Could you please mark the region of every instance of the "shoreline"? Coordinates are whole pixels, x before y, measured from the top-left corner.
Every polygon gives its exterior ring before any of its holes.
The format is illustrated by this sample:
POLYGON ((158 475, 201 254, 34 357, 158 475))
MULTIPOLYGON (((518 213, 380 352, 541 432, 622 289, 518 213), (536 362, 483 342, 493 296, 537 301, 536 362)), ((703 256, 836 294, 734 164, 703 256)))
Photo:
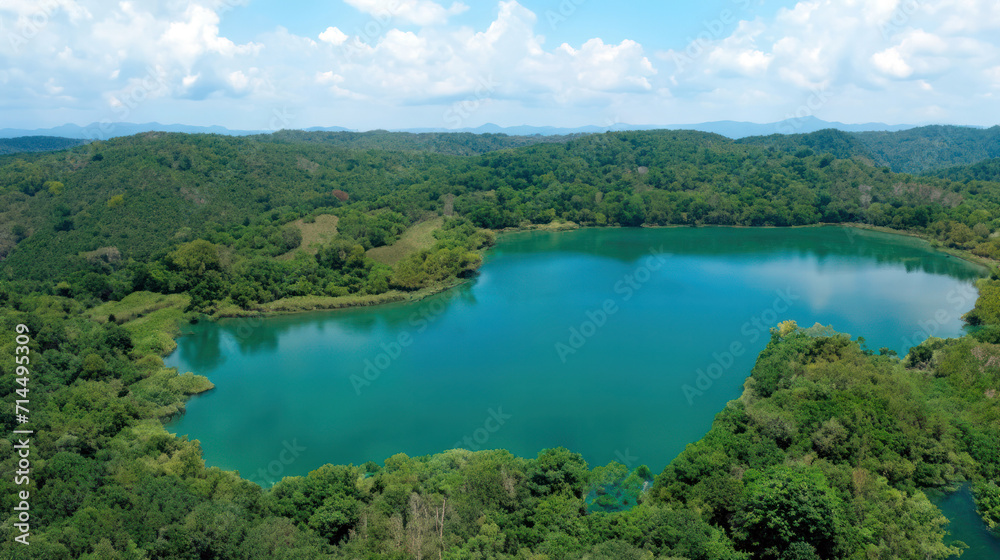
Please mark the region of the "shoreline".
MULTIPOLYGON (((476 278, 473 276, 469 278, 461 278, 448 282, 443 282, 412 292, 393 291, 375 296, 362 296, 371 299, 359 304, 352 296, 332 298, 309 307, 283 304, 264 310, 244 310, 237 314, 220 313, 209 316, 204 316, 206 320, 215 321, 245 317, 264 317, 272 315, 289 315, 377 306, 395 303, 417 302, 461 286, 476 278)), ((877 232, 915 238, 928 243, 930 249, 935 252, 939 251, 979 266, 989 268, 989 260, 957 250, 936 246, 926 237, 915 233, 855 224, 813 224, 804 226, 792 226, 788 228, 829 227, 864 229, 877 232)), ((167 426, 186 412, 186 407, 194 397, 201 395, 216 387, 205 377, 209 384, 205 389, 189 394, 178 409, 167 417, 160 419, 163 430, 176 436, 167 426)), ((573 224, 577 227, 539 228, 525 228, 501 230, 497 234, 512 234, 548 231, 555 232, 575 231, 581 229, 607 229, 599 226, 584 227, 573 224)), ((740 395, 725 404, 715 415, 719 415, 733 402, 743 399, 746 393, 745 387, 740 395)), ((744 229, 765 229, 752 226, 717 226, 698 226, 701 227, 726 227, 744 229)), ((660 229, 690 227, 681 225, 649 227, 652 229, 660 229)), ((654 472, 660 472, 677 458, 675 457, 654 472)), ((747 371, 744 376, 749 379, 753 372, 747 371)), ((970 337, 967 333, 955 338, 963 338, 970 337)), ((783 227, 769 227, 768 229, 787 229, 783 227)), ((487 249, 484 253, 484 265, 486 261, 487 249)), ((432 454, 444 453, 449 450, 443 450, 432 454)), ((920 488, 920 492, 929 492, 924 488, 920 488)), ((710 432, 706 432, 699 441, 710 432)))
POLYGON ((302 296, 277 300, 246 310, 236 307, 228 307, 217 310, 214 314, 204 316, 207 320, 214 321, 226 319, 273 316, 374 307, 396 303, 404 303, 417 302, 465 284, 473 278, 458 278, 453 281, 437 283, 431 286, 411 292, 391 290, 382 294, 366 296, 302 296))
POLYGON ((498 236, 521 233, 546 232, 559 233, 589 229, 667 229, 690 228, 764 229, 778 230, 783 229, 797 229, 830 227, 851 228, 918 239, 927 243, 932 250, 946 254, 985 268, 990 269, 997 266, 1000 262, 973 254, 969 251, 942 246, 939 242, 921 233, 910 230, 899 230, 888 227, 861 223, 831 223, 821 222, 813 224, 786 226, 756 226, 713 224, 692 226, 679 224, 657 225, 642 225, 635 228, 625 228, 621 226, 584 226, 571 222, 563 222, 554 227, 549 224, 493 230, 498 236))
MULTIPOLYGON (((290 315, 373 307, 391 304, 417 302, 461 286, 474 279, 479 273, 477 268, 476 275, 466 278, 457 278, 411 292, 391 290, 382 294, 363 296, 301 296, 280 299, 245 310, 233 305, 220 307, 210 314, 185 314, 168 334, 173 341, 184 333, 180 330, 185 323, 190 324, 194 319, 215 322, 228 319, 290 315)), ((643 225, 638 227, 649 229, 704 228, 755 229, 793 229, 830 227, 851 228, 918 239, 928 244, 928 248, 982 267, 987 274, 998 262, 965 251, 942 246, 935 240, 917 232, 859 223, 818 223, 809 225, 786 226, 703 225, 695 226, 675 224, 665 225, 643 225)), ((497 235, 497 242, 510 235, 543 232, 560 233, 590 229, 634 229, 617 226, 583 226, 574 222, 560 222, 547 224, 533 224, 526 226, 491 231, 497 235)), ((493 244, 483 252, 483 265, 487 262, 493 244)), ((176 341, 171 348, 160 356, 166 357, 176 350, 176 341)))

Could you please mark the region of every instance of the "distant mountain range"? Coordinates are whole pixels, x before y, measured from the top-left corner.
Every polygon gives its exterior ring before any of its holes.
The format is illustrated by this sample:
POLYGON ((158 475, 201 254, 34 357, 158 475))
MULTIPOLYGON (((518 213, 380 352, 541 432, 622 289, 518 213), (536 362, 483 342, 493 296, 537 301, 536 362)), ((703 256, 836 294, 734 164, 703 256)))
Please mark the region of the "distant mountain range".
POLYGON ((918 125, 890 125, 883 123, 848 124, 837 122, 828 122, 811 116, 770 123, 759 123, 732 121, 718 121, 693 124, 645 125, 615 124, 603 127, 593 126, 570 128, 524 126, 504 127, 493 124, 487 124, 476 128, 454 129, 431 128, 401 130, 405 132, 451 132, 498 133, 523 136, 542 135, 559 135, 589 133, 602 133, 608 131, 668 129, 673 130, 693 130, 718 134, 734 139, 775 134, 803 134, 831 128, 847 132, 888 131, 899 131, 914 128, 918 125))
MULTIPOLYGON (((175 124, 163 124, 155 122, 138 124, 121 122, 109 123, 95 123, 85 126, 69 124, 43 129, 18 129, 8 128, 0 129, 0 138, 13 138, 27 136, 45 136, 67 138, 89 141, 106 139, 152 131, 190 133, 210 133, 234 136, 241 136, 259 134, 267 134, 274 131, 268 130, 234 130, 219 126, 198 126, 175 124)), ((304 130, 311 131, 348 131, 349 129, 341 127, 313 127, 304 130)))
MULTIPOLYGON (((805 117, 764 124, 733 121, 720 121, 694 124, 646 125, 615 124, 607 126, 588 126, 573 128, 541 126, 519 126, 503 127, 492 123, 473 128, 456 129, 430 128, 396 129, 392 131, 417 133, 436 132, 460 132, 505 134, 513 136, 558 135, 597 133, 609 131, 665 129, 678 130, 694 130, 719 134, 734 139, 775 134, 803 134, 831 128, 847 132, 896 131, 911 129, 917 125, 892 125, 881 123, 848 124, 824 121, 814 117, 805 117)), ((69 124, 43 129, 0 129, 0 138, 12 138, 28 136, 48 136, 84 140, 100 140, 152 131, 193 133, 211 133, 238 136, 270 133, 270 130, 236 130, 218 126, 197 126, 154 123, 119 123, 95 123, 85 126, 69 124)), ((309 127, 305 131, 351 131, 342 127, 309 127)))

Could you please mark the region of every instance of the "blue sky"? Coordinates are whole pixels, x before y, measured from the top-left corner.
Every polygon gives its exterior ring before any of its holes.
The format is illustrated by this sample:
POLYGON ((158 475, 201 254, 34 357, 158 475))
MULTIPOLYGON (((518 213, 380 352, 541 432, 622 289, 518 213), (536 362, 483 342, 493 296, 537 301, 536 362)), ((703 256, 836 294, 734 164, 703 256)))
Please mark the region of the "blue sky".
MULTIPOLYGON (((734 15, 724 24, 726 33, 734 30, 737 15, 745 19, 759 13, 773 12, 779 7, 793 7, 795 2, 751 0, 714 0, 695 2, 642 0, 625 3, 605 0, 525 0, 520 4, 539 15, 539 33, 546 36, 547 42, 579 44, 597 36, 615 44, 627 38, 655 48, 683 48, 714 20, 721 21, 721 16, 726 9, 734 15)), ((315 37, 331 24, 347 32, 355 33, 371 19, 370 15, 360 11, 341 1, 315 0, 296 2, 294 10, 289 10, 289 2, 280 0, 255 0, 243 8, 234 10, 220 22, 220 33, 237 42, 249 41, 259 34, 271 30, 277 24, 298 35, 315 37)), ((486 29, 498 14, 498 4, 490 2, 468 2, 469 10, 451 20, 456 24, 486 29)), ((403 25, 404 29, 414 30, 418 27, 403 25)))
POLYGON ((457 128, 484 124, 573 126, 614 124, 678 124, 731 119, 766 123, 802 115, 846 122, 997 124, 1000 83, 1000 4, 992 0, 715 0, 704 2, 573 0, 304 0, 0 0, 0 127, 32 128, 103 121, 158 122, 265 129, 341 126, 355 129, 424 127, 457 128))

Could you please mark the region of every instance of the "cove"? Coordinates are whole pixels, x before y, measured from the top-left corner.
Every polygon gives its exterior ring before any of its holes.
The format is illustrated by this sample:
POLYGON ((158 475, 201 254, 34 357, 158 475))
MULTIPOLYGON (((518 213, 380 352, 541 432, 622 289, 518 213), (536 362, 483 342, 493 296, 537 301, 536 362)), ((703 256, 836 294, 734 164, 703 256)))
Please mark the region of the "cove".
POLYGON ((958 491, 938 496, 933 500, 950 522, 947 528, 950 534, 944 542, 963 541, 968 547, 960 557, 964 560, 994 560, 1000 557, 1000 536, 990 530, 976 511, 975 501, 968 485, 964 485, 958 491))
POLYGON ((632 468, 644 463, 657 473, 686 445, 702 437, 726 402, 738 397, 756 358, 769 339, 768 329, 789 318, 806 327, 818 322, 863 338, 870 349, 885 348, 902 354, 929 335, 944 337, 962 335, 961 315, 973 307, 980 267, 931 249, 926 241, 839 226, 792 229, 679 228, 661 229, 600 229, 503 235, 472 282, 417 303, 190 325, 166 365, 208 376, 217 388, 193 399, 167 430, 201 441, 207 464, 233 470, 265 486, 290 475, 303 475, 323 464, 379 462, 394 454, 425 455, 459 447, 472 449, 503 448, 530 458, 542 449, 561 445, 581 454, 592 465, 618 461, 632 468))

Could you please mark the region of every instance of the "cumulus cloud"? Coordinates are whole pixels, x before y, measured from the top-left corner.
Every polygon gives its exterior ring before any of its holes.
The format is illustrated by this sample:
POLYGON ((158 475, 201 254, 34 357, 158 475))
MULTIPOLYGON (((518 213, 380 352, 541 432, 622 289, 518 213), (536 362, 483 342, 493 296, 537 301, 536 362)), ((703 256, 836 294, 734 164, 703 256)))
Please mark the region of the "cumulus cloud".
POLYGON ((478 28, 456 25, 452 18, 468 9, 465 4, 416 0, 344 0, 379 23, 377 33, 358 36, 345 33, 343 21, 322 21, 305 37, 278 26, 239 43, 219 28, 229 10, 254 8, 244 0, 0 0, 0 17, 7 35, 0 35, 0 77, 9 114, 16 118, 198 121, 205 125, 223 114, 243 128, 263 128, 274 110, 286 116, 285 107, 299 107, 304 127, 317 111, 347 127, 473 125, 488 118, 553 125, 552 114, 596 124, 612 119, 659 124, 742 117, 761 122, 806 113, 831 120, 915 122, 923 118, 949 118, 965 123, 981 117, 1000 89, 1000 53, 996 39, 1000 26, 1000 3, 989 0, 806 0, 773 13, 701 31, 694 43, 669 49, 628 39, 613 42, 601 37, 583 37, 547 45, 536 14, 515 0, 499 0, 493 20, 478 28))
POLYGON ((324 42, 337 46, 342 45, 348 38, 348 36, 336 27, 330 26, 324 32, 319 35, 319 39, 324 42))
MULTIPOLYGON (((806 0, 779 10, 773 17, 740 22, 732 32, 723 36, 701 39, 683 49, 659 51, 657 60, 673 63, 666 66, 674 92, 708 101, 715 99, 732 99, 752 93, 762 113, 771 106, 769 121, 800 114, 804 105, 810 115, 856 122, 866 119, 884 119, 911 123, 931 115, 942 115, 942 96, 950 96, 957 108, 963 95, 988 87, 988 74, 984 70, 1000 62, 995 32, 1000 28, 1000 5, 990 0, 806 0)), ((955 117, 967 123, 970 114, 956 111, 955 117)))
POLYGON ((896 78, 903 79, 907 78, 913 74, 913 69, 904 59, 898 47, 893 47, 872 55, 872 62, 878 71, 886 75, 896 78))
POLYGON ((340 48, 328 52, 329 67, 322 70, 320 76, 336 75, 342 77, 337 87, 371 98, 394 99, 407 104, 452 103, 463 98, 519 99, 531 103, 550 102, 570 93, 574 95, 652 90, 649 78, 657 73, 637 42, 626 40, 618 44, 606 44, 600 39, 592 39, 576 47, 564 44, 550 51, 543 49, 543 39, 534 32, 538 17, 515 0, 500 2, 497 17, 485 30, 424 28, 417 31, 389 30, 373 44, 364 43, 360 37, 344 38, 340 48), (483 82, 494 84, 484 89, 483 82))
POLYGON ((253 44, 237 45, 232 41, 219 35, 219 17, 217 13, 200 5, 191 5, 186 10, 181 20, 169 23, 159 38, 160 47, 173 55, 174 59, 188 66, 205 54, 218 54, 229 57, 239 54, 256 54, 260 47, 253 44))
POLYGON ((557 52, 560 56, 556 58, 557 65, 568 67, 573 71, 573 83, 598 91, 650 91, 653 87, 648 79, 657 72, 644 54, 642 46, 632 40, 624 40, 620 45, 609 45, 598 38, 587 41, 578 51, 567 44, 561 45, 557 52))

